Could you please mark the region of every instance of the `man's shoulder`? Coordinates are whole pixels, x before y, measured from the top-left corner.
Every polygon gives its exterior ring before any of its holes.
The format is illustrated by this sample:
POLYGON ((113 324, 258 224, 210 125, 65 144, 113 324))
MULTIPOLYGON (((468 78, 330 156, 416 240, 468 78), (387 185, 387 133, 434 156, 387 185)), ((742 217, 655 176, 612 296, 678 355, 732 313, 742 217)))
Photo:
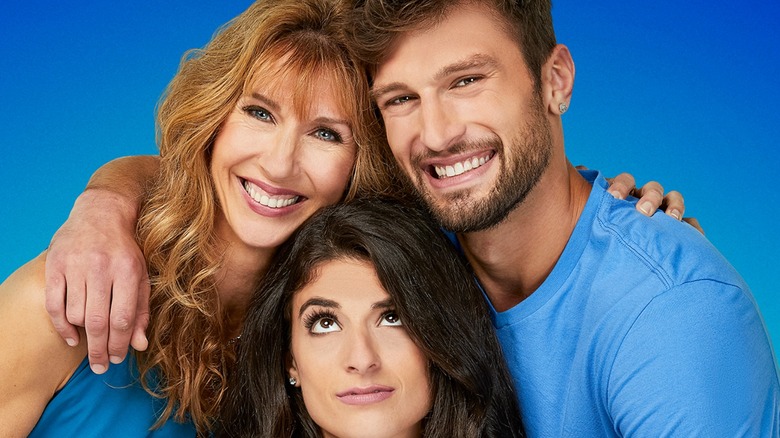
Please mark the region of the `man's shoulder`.
POLYGON ((710 279, 732 284, 741 288, 745 288, 744 282, 737 272, 719 251, 697 230, 686 223, 676 220, 659 211, 651 217, 644 216, 635 209, 633 201, 624 201, 605 196, 592 225, 591 243, 603 249, 605 257, 622 257, 624 263, 634 262, 653 272, 669 287, 696 280, 710 279))

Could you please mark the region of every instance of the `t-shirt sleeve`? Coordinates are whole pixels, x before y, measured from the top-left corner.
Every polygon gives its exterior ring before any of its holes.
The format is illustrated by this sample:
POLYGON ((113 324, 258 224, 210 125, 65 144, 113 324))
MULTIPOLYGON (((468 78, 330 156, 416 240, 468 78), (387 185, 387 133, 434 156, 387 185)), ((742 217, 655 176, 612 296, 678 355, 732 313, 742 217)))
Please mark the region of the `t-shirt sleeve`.
POLYGON ((625 437, 692 436, 780 436, 780 389, 776 362, 764 324, 750 293, 732 285, 709 280, 700 280, 680 285, 654 298, 640 314, 625 336, 616 354, 609 373, 606 404, 617 433, 625 437))

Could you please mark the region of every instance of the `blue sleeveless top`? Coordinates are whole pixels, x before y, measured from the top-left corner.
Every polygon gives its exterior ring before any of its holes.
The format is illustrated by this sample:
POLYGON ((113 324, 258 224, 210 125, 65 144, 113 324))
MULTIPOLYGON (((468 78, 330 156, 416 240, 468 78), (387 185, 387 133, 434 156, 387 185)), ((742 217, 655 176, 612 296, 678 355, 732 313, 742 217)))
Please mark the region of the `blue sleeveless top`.
POLYGON ((161 428, 150 430, 165 406, 165 400, 153 397, 145 391, 137 379, 137 370, 134 356, 129 353, 127 358, 120 364, 111 364, 107 372, 101 375, 96 375, 90 370, 87 358, 84 359, 67 383, 50 401, 29 437, 103 436, 120 437, 194 437, 196 433, 192 422, 182 424, 169 419, 161 428))

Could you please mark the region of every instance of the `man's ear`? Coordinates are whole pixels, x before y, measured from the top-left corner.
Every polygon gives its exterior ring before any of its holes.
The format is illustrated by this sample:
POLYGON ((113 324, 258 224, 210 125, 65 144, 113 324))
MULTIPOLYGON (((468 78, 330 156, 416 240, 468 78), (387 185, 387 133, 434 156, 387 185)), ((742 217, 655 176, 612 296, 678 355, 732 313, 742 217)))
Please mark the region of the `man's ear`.
POLYGON ((565 45, 559 44, 553 49, 552 53, 542 68, 541 76, 543 97, 545 106, 548 112, 557 115, 563 114, 569 107, 572 94, 575 74, 575 69, 574 62, 568 49, 565 45))

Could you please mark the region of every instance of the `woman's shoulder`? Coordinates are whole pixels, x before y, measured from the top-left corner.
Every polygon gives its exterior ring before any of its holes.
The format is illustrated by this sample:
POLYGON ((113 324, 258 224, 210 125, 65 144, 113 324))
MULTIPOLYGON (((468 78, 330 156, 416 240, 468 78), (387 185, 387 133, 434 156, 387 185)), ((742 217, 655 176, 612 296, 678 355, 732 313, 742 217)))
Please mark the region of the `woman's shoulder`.
POLYGON ((86 355, 86 346, 69 347, 54 329, 45 308, 45 252, 18 269, 0 285, 0 345, 2 349, 0 356, 0 392, 5 400, 0 409, 0 433, 12 424, 14 428, 5 431, 22 430, 34 426, 47 403, 57 390, 61 389, 86 355))

